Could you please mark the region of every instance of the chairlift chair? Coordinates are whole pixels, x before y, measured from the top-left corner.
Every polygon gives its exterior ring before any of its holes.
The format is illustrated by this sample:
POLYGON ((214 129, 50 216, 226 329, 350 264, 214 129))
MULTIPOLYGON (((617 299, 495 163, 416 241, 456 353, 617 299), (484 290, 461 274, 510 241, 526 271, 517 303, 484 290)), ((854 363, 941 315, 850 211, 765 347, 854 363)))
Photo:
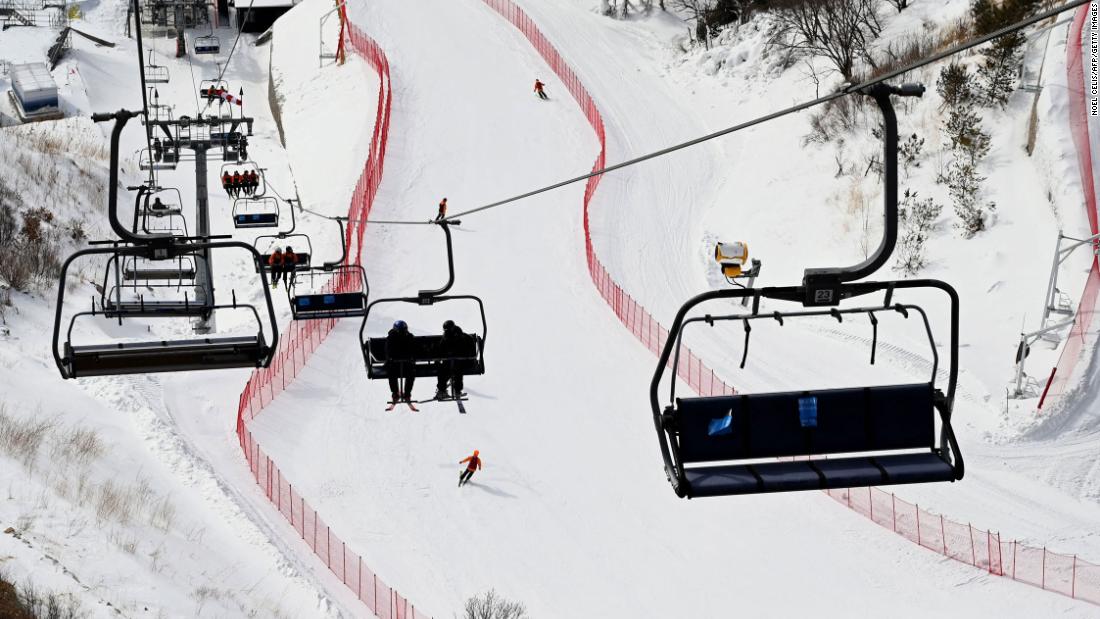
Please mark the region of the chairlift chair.
POLYGON ((441 221, 440 225, 446 237, 449 278, 444 286, 436 290, 421 290, 416 297, 390 298, 377 299, 368 305, 360 331, 360 342, 366 367, 368 379, 389 379, 391 369, 396 365, 404 377, 419 377, 438 376, 442 370, 463 376, 480 375, 485 373, 484 354, 487 326, 483 302, 479 297, 472 295, 446 295, 453 284, 455 275, 449 225, 460 225, 458 221, 441 221), (387 335, 367 336, 367 329, 371 311, 379 304, 405 303, 422 306, 427 306, 450 301, 471 301, 477 304, 481 320, 481 333, 468 333, 468 348, 451 354, 442 354, 439 349, 442 335, 417 335, 413 337, 412 358, 392 358, 387 350, 387 335))
POLYGON ((213 34, 213 29, 211 25, 211 33, 207 35, 196 37, 194 43, 194 53, 200 55, 211 55, 220 53, 220 41, 218 37, 213 34))
POLYGON ((238 229, 275 227, 279 226, 280 214, 279 201, 273 197, 263 197, 257 198, 244 197, 235 199, 232 210, 232 214, 234 227, 238 229))
POLYGON ((288 246, 292 248, 295 256, 294 272, 301 273, 310 270, 313 253, 310 237, 303 233, 278 233, 280 234, 264 235, 258 236, 254 241, 253 245, 260 254, 260 260, 257 264, 257 270, 261 269, 270 274, 272 268, 270 264, 271 256, 276 249, 282 249, 288 246))
MULTIPOLYGON (((74 313, 62 340, 67 274, 75 259, 91 256, 106 256, 109 270, 119 265, 124 273, 128 263, 164 261, 170 262, 207 252, 233 248, 248 251, 256 261, 259 256, 251 246, 237 241, 211 241, 144 245, 117 245, 84 249, 70 256, 62 265, 53 336, 53 355, 63 378, 255 367, 268 367, 278 344, 277 321, 265 275, 260 273, 260 283, 266 304, 266 322, 255 305, 239 302, 234 292, 231 303, 204 305, 202 311, 239 310, 252 314, 257 330, 256 334, 184 339, 153 339, 144 341, 77 344, 74 339, 76 322, 100 316, 120 319, 125 317, 170 318, 196 316, 197 308, 180 303, 139 301, 138 303, 109 301, 114 292, 105 292, 101 307, 74 313)), ((127 280, 123 274, 118 284, 125 285, 127 280)))
POLYGON ((154 51, 150 48, 148 64, 145 68, 145 79, 148 84, 169 83, 169 71, 167 66, 159 65, 155 64, 154 59, 154 51))
POLYGON ((174 259, 154 260, 147 260, 134 256, 123 261, 122 270, 123 281, 150 288, 163 286, 179 288, 193 283, 197 273, 196 264, 193 256, 178 256, 174 259))
POLYGON ((199 87, 199 96, 209 101, 218 98, 218 92, 228 90, 228 84, 225 80, 213 79, 208 80, 201 80, 199 87))
POLYGON ((292 283, 286 287, 293 318, 299 320, 358 317, 365 316, 369 290, 365 271, 361 265, 351 264, 349 265, 328 265, 312 268, 300 276, 290 275, 292 283))
POLYGON ((160 171, 163 170, 175 170, 179 161, 178 152, 173 148, 167 148, 162 151, 161 159, 157 159, 150 148, 143 148, 139 151, 138 158, 138 163, 139 169, 147 171, 152 170, 160 171))
MULTIPOLYGON (((846 268, 807 269, 801 286, 717 290, 700 294, 681 307, 670 328, 650 385, 650 405, 667 477, 678 497, 716 496, 913 483, 955 481, 963 478, 964 464, 951 423, 958 372, 959 340, 959 297, 951 285, 935 280, 888 281, 880 282, 857 281, 875 272, 888 261, 897 237, 897 124, 890 96, 921 96, 923 86, 875 84, 862 92, 875 100, 884 116, 885 158, 885 214, 883 242, 865 262, 846 268), (872 364, 878 335, 878 315, 893 311, 909 320, 920 319, 931 351, 932 369, 930 378, 905 384, 692 397, 676 396, 676 380, 685 327, 739 322, 744 328, 743 368, 746 362, 753 323, 762 320, 783 322, 809 316, 831 316, 840 322, 850 315, 868 316, 872 331, 872 364), (951 334, 945 383, 937 384, 940 359, 925 310, 915 305, 894 302, 895 291, 926 288, 947 294, 951 334), (748 298, 752 304, 746 314, 687 316, 706 301, 748 298), (841 301, 877 293, 884 294, 881 304, 840 310, 841 301), (805 310, 761 312, 761 299, 800 304, 805 310), (671 368, 668 403, 662 407, 659 399, 662 377, 671 368)), ((717 248, 716 256, 736 254, 717 248)))
MULTIPOLYGON (((110 318, 145 317, 151 316, 174 317, 209 317, 213 304, 213 296, 205 286, 197 285, 193 276, 186 286, 172 283, 164 278, 138 278, 137 254, 116 254, 110 256, 106 263, 99 301, 98 313, 110 318), (158 290, 167 288, 176 289, 187 288, 182 295, 174 295, 167 299, 146 293, 152 290, 158 290)), ((178 249, 171 252, 171 257, 161 261, 171 260, 181 271, 185 260, 190 265, 192 273, 199 258, 196 254, 181 253, 178 249)), ((155 256, 142 262, 156 261, 155 256)), ((93 313, 97 309, 93 303, 93 313)))
POLYGON ((141 191, 135 199, 135 215, 132 231, 136 233, 142 233, 153 236, 185 238, 190 236, 188 230, 186 218, 182 215, 182 199, 178 189, 173 188, 153 187, 141 191))
MULTIPOLYGON (((243 159, 236 159, 232 161, 228 160, 222 164, 218 175, 219 181, 227 172, 231 176, 236 172, 243 174, 256 172, 258 185, 248 197, 253 198, 260 198, 266 196, 267 185, 264 170, 256 162, 243 159)), ((231 144, 243 140, 243 136, 238 132, 232 132, 232 136, 226 134, 228 140, 227 144, 231 144)))

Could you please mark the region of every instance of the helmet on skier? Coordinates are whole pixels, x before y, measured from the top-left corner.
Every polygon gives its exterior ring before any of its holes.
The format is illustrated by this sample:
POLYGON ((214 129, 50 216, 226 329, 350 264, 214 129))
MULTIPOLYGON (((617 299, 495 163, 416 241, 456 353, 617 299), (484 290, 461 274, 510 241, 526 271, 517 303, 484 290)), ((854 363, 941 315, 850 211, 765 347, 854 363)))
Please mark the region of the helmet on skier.
POLYGON ((446 332, 450 331, 450 330, 455 328, 455 324, 453 320, 446 320, 443 324, 443 331, 446 332))
POLYGON ((291 252, 293 251, 291 246, 289 245, 287 245, 285 249, 286 252, 291 252))
POLYGON ((475 457, 479 455, 479 451, 478 450, 474 450, 473 454, 475 457))
POLYGON ((394 322, 393 327, 399 331, 405 331, 409 328, 406 322, 402 320, 398 320, 394 322))

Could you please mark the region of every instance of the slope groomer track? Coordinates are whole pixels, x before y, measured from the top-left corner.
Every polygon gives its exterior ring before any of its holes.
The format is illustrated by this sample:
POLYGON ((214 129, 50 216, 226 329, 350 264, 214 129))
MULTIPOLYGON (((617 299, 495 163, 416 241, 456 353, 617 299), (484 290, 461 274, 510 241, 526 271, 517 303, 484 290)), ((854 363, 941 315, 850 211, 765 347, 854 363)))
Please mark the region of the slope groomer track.
MULTIPOLYGON (((455 233, 457 276, 454 292, 479 294, 485 301, 489 325, 486 376, 467 379, 468 414, 462 417, 451 403, 426 404, 419 413, 383 412, 389 389, 365 380, 353 320, 339 325, 295 383, 251 424, 251 430, 299 491, 358 554, 421 609, 458 608, 465 597, 492 587, 524 602, 535 616, 710 616, 746 606, 758 615, 780 616, 859 604, 861 612, 902 616, 935 612, 988 614, 1056 612, 1084 616, 1093 609, 946 562, 832 505, 821 493, 688 503, 673 498, 657 465, 644 387, 652 373, 653 359, 619 324, 592 288, 584 259, 579 185, 532 199, 524 207, 469 217, 455 233), (459 459, 480 448, 486 468, 462 491, 454 488, 459 459)), ((478 1, 351 4, 349 16, 384 47, 392 67, 394 105, 387 168, 373 217, 427 220, 445 195, 454 210, 561 178, 589 165, 597 148, 586 121, 548 77, 551 73, 518 32, 478 1), (551 102, 540 102, 529 90, 535 76, 550 84, 551 102)), ((441 234, 430 226, 370 226, 364 252, 374 296, 390 296, 436 286, 445 279, 441 234)), ((368 332, 379 336, 397 319, 407 320, 415 334, 435 333, 446 318, 472 328, 475 314, 467 309, 440 306, 374 315, 368 332)), ((676 104, 667 87, 649 84, 648 94, 676 104)), ((362 114, 360 103, 335 92, 349 114, 362 114)), ((427 398, 433 386, 420 383, 416 391, 427 398)))

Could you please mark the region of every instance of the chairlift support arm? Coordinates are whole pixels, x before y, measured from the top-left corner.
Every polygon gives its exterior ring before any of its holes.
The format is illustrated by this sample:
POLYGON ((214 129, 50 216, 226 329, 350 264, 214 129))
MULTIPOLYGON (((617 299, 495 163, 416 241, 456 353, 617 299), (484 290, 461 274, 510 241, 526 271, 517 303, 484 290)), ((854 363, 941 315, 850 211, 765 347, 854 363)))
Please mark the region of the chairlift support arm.
POLYGON ((804 292, 802 303, 808 306, 827 306, 836 305, 844 298, 838 294, 843 283, 855 281, 870 276, 884 265, 890 257, 896 244, 898 223, 898 182, 897 178, 898 156, 898 140, 897 117, 891 100, 891 96, 910 97, 921 97, 926 90, 921 84, 904 84, 900 86, 878 83, 863 90, 862 94, 873 98, 883 115, 884 133, 884 217, 883 236, 876 251, 864 261, 850 267, 809 268, 805 270, 803 282, 804 292))

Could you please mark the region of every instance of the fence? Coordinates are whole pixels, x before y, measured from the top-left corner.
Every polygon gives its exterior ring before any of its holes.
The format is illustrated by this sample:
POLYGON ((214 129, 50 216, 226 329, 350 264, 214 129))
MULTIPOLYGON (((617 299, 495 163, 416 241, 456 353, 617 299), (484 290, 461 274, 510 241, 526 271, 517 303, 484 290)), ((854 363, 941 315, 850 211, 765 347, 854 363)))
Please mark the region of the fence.
POLYGON ((851 488, 826 491, 832 498, 856 512, 921 546, 955 560, 985 570, 991 573, 1096 604, 1100 604, 1100 566, 1080 559, 1075 555, 1065 555, 1020 543, 1016 540, 1002 540, 1000 534, 978 529, 927 511, 878 488, 851 488))
MULTIPOLYGON (((276 464, 265 454, 248 429, 247 424, 293 381, 336 324, 336 319, 291 321, 280 340, 276 355, 269 367, 255 370, 240 395, 237 420, 237 432, 243 453, 255 480, 275 507, 287 520, 313 552, 344 585, 378 617, 386 619, 418 619, 428 617, 363 564, 362 558, 348 548, 282 474, 276 464)), ((366 221, 381 181, 387 144, 392 98, 388 60, 379 46, 352 24, 345 33, 349 43, 378 73, 380 80, 375 122, 367 162, 355 188, 348 214, 350 221, 345 240, 356 265, 361 261, 366 221)), ((328 284, 329 289, 341 291, 359 289, 355 273, 345 273, 328 284)))
MULTIPOLYGON (((1001 539, 999 534, 978 530, 924 510, 878 488, 860 488, 828 491, 829 495, 852 510, 930 550, 998 575, 1100 605, 1100 566, 1080 560, 1074 555, 1064 555, 1001 539)), ((667 338, 667 331, 638 303, 616 283, 595 254, 590 234, 589 217, 590 202, 600 180, 600 175, 588 179, 584 196, 584 234, 589 270, 597 289, 630 332, 654 353, 659 353, 667 338)), ((561 80, 587 117, 600 142, 600 151, 592 170, 602 169, 606 162, 606 143, 604 125, 598 108, 573 71, 525 12, 509 0, 483 0, 522 32, 561 80)), ((681 363, 678 375, 702 396, 730 394, 735 391, 689 350, 687 363, 681 363)), ((1089 173, 1088 183, 1091 191, 1091 161, 1082 162, 1082 173, 1089 173)), ((1092 207, 1090 218, 1095 230, 1095 196, 1092 192, 1089 203, 1092 207)), ((1075 26, 1079 35, 1085 11, 1083 7, 1075 26)), ((1084 156, 1088 157, 1088 136, 1086 127, 1084 156)), ((1081 48, 1071 45, 1076 51, 1079 71, 1081 48)), ((1090 313, 1095 299, 1095 287, 1088 307, 1090 313)), ((1094 262, 1093 277, 1098 273, 1094 262)), ((1098 280, 1090 277, 1090 284, 1098 280)))
MULTIPOLYGON (((1089 132, 1089 120, 1082 53, 1084 25, 1089 15, 1089 5, 1084 5, 1078 11, 1071 25, 1067 45, 1067 82, 1069 93, 1069 120, 1071 133, 1077 153, 1079 170, 1087 214, 1093 236, 1098 233, 1096 190, 1089 132)), ((1075 321, 1067 338, 1048 385, 1048 397, 1057 401, 1078 383, 1074 373, 1082 357, 1087 342, 1100 287, 1100 268, 1095 257, 1075 317, 1075 321)))

